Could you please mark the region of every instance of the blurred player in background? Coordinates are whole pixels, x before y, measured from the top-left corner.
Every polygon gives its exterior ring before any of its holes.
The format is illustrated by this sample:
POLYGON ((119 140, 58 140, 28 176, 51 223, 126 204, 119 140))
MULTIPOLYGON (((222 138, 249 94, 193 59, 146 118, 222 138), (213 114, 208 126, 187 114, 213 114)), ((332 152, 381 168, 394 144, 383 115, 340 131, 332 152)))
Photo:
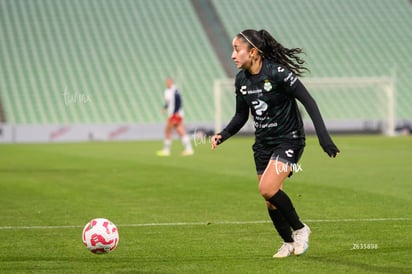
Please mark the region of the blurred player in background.
POLYGON ((311 232, 308 226, 301 221, 288 195, 282 190, 284 180, 292 175, 294 168, 299 167, 297 163, 301 156, 305 145, 305 134, 301 115, 298 109, 296 99, 302 103, 312 120, 321 146, 330 157, 334 157, 340 152, 332 140, 326 128, 316 103, 298 78, 306 69, 303 65, 304 61, 297 55, 303 52, 300 48, 287 49, 278 42, 265 30, 256 31, 248 29, 236 35, 232 43, 233 48, 232 59, 241 71, 237 74, 235 82, 236 102, 236 108, 235 115, 223 131, 213 136, 211 140, 213 149, 240 130, 249 118, 249 110, 254 118, 255 132, 255 141, 253 148, 260 193, 266 202, 270 217, 276 229, 284 242, 280 249, 272 257, 279 258, 303 254, 309 246, 309 236, 311 232))
POLYGON ((174 128, 181 139, 184 149, 181 155, 186 156, 193 155, 194 153, 189 137, 186 133, 183 123, 182 97, 174 83, 173 79, 169 77, 165 80, 166 89, 164 93, 165 104, 162 110, 163 112, 167 112, 168 116, 165 132, 164 146, 163 149, 157 152, 157 156, 170 156, 171 151, 170 150, 172 142, 172 132, 174 128))

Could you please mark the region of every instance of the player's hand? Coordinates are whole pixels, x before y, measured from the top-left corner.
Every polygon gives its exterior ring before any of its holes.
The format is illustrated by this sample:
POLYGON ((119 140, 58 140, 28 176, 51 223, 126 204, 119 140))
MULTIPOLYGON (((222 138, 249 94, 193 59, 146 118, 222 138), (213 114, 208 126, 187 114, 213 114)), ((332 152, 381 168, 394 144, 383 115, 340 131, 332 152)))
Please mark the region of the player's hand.
POLYGON ((335 158, 339 153, 340 152, 337 146, 333 143, 332 139, 328 138, 326 140, 322 140, 320 143, 320 145, 323 149, 329 156, 330 157, 335 158))
POLYGON ((322 134, 319 139, 320 144, 323 149, 329 156, 330 157, 334 158, 338 155, 340 151, 334 143, 331 138, 328 134, 322 134))
POLYGON ((336 145, 332 142, 330 143, 325 143, 321 144, 321 145, 323 149, 330 157, 335 158, 340 152, 336 145))
POLYGON ((222 136, 219 134, 217 134, 211 137, 211 149, 213 150, 217 148, 217 147, 221 142, 222 136))

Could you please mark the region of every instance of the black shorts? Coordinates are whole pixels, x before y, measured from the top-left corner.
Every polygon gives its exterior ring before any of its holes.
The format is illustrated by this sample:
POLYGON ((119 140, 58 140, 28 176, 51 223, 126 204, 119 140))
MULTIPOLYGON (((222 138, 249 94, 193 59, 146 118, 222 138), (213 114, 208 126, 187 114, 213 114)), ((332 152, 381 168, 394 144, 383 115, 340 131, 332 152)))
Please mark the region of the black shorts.
MULTIPOLYGON (((270 160, 276 160, 289 165, 293 165, 297 164, 303 152, 305 144, 300 143, 290 142, 268 147, 261 144, 253 144, 254 157, 256 169, 257 174, 260 175, 264 172, 270 160)), ((289 176, 293 175, 291 173, 289 176)))

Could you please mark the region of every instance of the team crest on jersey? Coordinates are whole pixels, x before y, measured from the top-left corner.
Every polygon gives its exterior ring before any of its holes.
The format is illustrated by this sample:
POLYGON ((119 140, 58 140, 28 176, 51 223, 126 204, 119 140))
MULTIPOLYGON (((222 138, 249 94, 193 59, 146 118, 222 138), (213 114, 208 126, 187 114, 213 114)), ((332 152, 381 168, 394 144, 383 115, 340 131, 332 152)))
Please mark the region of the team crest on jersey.
POLYGON ((272 90, 272 85, 269 80, 265 80, 264 82, 264 86, 263 89, 268 92, 272 90))

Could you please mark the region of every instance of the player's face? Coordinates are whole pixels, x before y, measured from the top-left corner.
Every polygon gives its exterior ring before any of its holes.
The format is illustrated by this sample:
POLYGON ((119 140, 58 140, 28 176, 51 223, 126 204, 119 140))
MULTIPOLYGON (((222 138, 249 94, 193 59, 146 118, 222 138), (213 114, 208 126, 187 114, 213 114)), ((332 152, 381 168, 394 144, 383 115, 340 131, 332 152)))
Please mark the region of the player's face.
POLYGON ((173 84, 173 80, 169 78, 167 80, 166 78, 165 84, 167 88, 170 88, 173 84))
POLYGON ((251 50, 248 43, 242 39, 235 37, 232 42, 233 50, 231 58, 235 63, 238 69, 249 69, 251 65, 252 61, 251 54, 251 50))

